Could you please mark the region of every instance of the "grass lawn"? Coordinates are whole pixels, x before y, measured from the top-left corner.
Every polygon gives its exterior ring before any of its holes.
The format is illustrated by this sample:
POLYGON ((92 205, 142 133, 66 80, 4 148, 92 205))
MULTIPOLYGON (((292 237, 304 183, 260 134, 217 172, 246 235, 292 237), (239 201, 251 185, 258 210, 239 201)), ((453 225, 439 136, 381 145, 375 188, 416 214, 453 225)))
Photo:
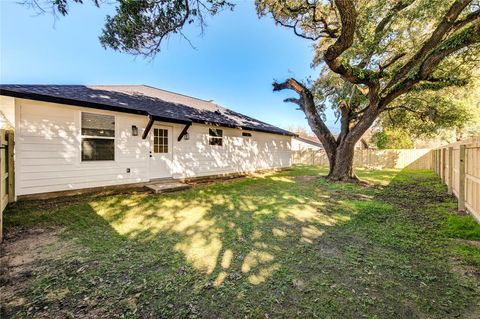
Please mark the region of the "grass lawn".
POLYGON ((189 190, 165 195, 142 193, 104 196, 78 197, 48 201, 16 203, 5 211, 6 240, 2 247, 1 316, 60 318, 70 317, 183 318, 316 318, 480 318, 480 226, 470 217, 455 214, 456 203, 431 171, 358 171, 360 177, 372 185, 330 184, 320 177, 327 172, 319 167, 303 166, 276 173, 198 186, 189 190))

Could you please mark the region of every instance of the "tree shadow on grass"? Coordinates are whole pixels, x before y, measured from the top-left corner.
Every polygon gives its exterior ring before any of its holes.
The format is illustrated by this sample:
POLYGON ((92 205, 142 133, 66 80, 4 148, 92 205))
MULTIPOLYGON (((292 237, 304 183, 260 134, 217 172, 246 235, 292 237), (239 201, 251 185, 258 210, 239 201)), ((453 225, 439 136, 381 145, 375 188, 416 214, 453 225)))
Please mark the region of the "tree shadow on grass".
MULTIPOLYGON (((180 193, 164 195, 136 194, 91 198, 85 202, 59 209, 52 214, 39 213, 45 222, 66 225, 64 238, 75 241, 88 249, 79 252, 79 258, 57 260, 50 265, 51 273, 42 272, 36 279, 32 294, 35 307, 47 314, 52 314, 54 309, 67 309, 77 315, 92 316, 126 314, 133 317, 289 317, 332 316, 355 317, 360 314, 386 316, 414 316, 422 314, 445 315, 442 309, 425 300, 419 281, 432 286, 437 299, 442 300, 441 289, 450 285, 465 298, 466 294, 451 278, 438 281, 433 278, 448 274, 447 268, 438 270, 434 257, 442 256, 425 241, 420 240, 421 230, 409 221, 382 194, 392 186, 366 188, 353 184, 331 185, 320 178, 304 179, 305 175, 320 174, 318 168, 302 168, 280 173, 197 187, 180 193), (63 291, 66 287, 69 292, 57 301, 44 297, 53 291, 63 291), (422 252, 424 256, 418 263, 415 258, 422 252)), ((391 173, 371 173, 369 178, 387 181, 393 177, 391 173)))

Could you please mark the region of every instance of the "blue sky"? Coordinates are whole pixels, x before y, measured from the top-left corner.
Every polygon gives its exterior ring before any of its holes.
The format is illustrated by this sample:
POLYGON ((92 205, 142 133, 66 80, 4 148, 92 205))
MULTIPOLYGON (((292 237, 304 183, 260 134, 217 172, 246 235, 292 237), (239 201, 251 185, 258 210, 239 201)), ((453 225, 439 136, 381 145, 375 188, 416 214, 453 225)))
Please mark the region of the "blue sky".
MULTIPOLYGON (((14 0, 0 0, 0 83, 8 84, 145 84, 205 99, 213 99, 219 104, 259 119, 285 128, 292 125, 308 127, 303 113, 295 109, 295 105, 283 103, 284 98, 294 96, 293 92, 272 93, 271 84, 274 79, 281 80, 291 76, 300 79, 316 75, 319 71, 309 68, 313 53, 312 43, 294 36, 291 31, 274 25, 270 18, 258 19, 253 1, 238 1, 234 12, 224 11, 210 19, 205 33, 201 35, 199 29, 192 26, 185 31, 195 48, 182 38, 174 36, 164 43, 161 52, 152 60, 103 49, 98 40, 106 15, 114 11, 113 5, 103 4, 99 10, 88 1, 83 5, 72 5, 70 15, 55 20, 50 14, 38 15, 32 10, 19 4, 14 0)), ((335 126, 331 113, 328 117, 328 126, 335 126)))

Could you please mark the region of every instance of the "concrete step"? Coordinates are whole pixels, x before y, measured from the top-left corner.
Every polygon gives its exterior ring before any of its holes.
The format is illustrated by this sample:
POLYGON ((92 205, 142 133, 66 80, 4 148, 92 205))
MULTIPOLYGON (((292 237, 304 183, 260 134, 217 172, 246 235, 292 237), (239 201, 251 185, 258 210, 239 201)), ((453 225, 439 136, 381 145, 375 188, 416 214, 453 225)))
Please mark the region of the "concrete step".
POLYGON ((160 182, 156 182, 148 184, 145 186, 152 190, 156 193, 162 193, 178 191, 190 188, 192 187, 191 185, 176 181, 158 181, 160 182))

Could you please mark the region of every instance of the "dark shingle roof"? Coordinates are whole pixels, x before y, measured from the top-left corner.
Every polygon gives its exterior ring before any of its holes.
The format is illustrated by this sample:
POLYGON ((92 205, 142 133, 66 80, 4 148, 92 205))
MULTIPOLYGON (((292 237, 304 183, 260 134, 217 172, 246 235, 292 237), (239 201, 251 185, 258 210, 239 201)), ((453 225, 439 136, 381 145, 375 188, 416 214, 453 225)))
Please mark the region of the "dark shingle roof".
POLYGON ((157 120, 178 123, 202 123, 286 135, 294 135, 293 133, 244 115, 225 108, 211 102, 151 87, 142 85, 97 86, 93 85, 0 85, 0 95, 10 96, 29 99, 94 108, 138 114, 148 115, 157 120))

